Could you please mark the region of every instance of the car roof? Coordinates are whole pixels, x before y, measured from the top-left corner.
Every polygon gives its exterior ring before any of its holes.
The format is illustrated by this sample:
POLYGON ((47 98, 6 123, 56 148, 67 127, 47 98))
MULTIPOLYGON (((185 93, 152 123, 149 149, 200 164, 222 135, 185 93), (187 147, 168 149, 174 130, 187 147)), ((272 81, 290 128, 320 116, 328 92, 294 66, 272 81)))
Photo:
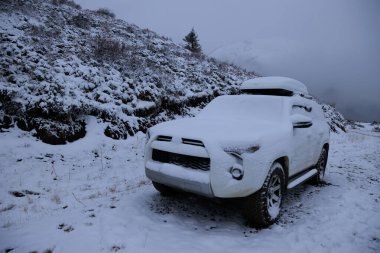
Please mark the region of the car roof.
POLYGON ((273 90, 277 90, 288 91, 294 94, 302 94, 307 95, 308 93, 307 87, 301 82, 291 78, 285 77, 281 77, 273 76, 271 77, 260 77, 248 80, 244 82, 241 87, 241 91, 249 91, 264 90, 268 91, 273 90))

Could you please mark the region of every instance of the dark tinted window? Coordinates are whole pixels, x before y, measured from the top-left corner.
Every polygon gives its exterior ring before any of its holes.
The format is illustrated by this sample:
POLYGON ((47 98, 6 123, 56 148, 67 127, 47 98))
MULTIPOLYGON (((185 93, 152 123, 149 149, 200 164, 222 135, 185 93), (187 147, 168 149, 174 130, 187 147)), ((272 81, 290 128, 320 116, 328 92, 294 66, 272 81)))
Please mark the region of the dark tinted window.
POLYGON ((293 94, 293 92, 288 90, 282 89, 245 89, 241 92, 245 94, 258 95, 265 95, 282 96, 292 96, 293 94))

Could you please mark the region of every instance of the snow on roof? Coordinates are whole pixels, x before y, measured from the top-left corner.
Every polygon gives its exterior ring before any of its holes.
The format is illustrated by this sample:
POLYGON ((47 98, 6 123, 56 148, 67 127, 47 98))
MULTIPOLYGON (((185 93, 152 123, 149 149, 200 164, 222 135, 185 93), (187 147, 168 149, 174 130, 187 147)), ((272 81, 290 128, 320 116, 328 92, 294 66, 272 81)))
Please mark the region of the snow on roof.
POLYGON ((302 83, 294 79, 285 77, 277 77, 273 76, 275 77, 262 77, 246 80, 248 81, 243 82, 242 87, 241 85, 241 90, 264 89, 281 89, 291 91, 295 93, 308 94, 307 87, 302 83))

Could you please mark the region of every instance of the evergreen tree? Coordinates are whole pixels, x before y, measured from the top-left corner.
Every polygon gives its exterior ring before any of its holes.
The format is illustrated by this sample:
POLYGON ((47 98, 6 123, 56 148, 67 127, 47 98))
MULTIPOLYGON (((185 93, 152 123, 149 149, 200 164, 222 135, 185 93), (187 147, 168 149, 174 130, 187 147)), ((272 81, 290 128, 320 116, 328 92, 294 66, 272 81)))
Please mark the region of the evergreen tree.
POLYGON ((201 47, 198 41, 198 36, 195 31, 193 27, 192 30, 187 34, 183 40, 186 42, 185 48, 189 50, 194 53, 201 53, 201 47))

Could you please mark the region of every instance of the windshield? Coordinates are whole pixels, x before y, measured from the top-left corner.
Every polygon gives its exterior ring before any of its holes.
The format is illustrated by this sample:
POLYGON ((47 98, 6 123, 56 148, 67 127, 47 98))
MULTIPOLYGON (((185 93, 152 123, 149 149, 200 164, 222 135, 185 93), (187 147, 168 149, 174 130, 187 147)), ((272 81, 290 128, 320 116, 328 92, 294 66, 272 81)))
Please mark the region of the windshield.
POLYGON ((226 96, 221 96, 217 98, 212 101, 201 111, 197 117, 207 119, 222 119, 243 120, 252 119, 272 121, 278 121, 283 118, 282 115, 284 114, 283 105, 284 101, 282 97, 275 96, 255 95, 230 95, 226 96))

